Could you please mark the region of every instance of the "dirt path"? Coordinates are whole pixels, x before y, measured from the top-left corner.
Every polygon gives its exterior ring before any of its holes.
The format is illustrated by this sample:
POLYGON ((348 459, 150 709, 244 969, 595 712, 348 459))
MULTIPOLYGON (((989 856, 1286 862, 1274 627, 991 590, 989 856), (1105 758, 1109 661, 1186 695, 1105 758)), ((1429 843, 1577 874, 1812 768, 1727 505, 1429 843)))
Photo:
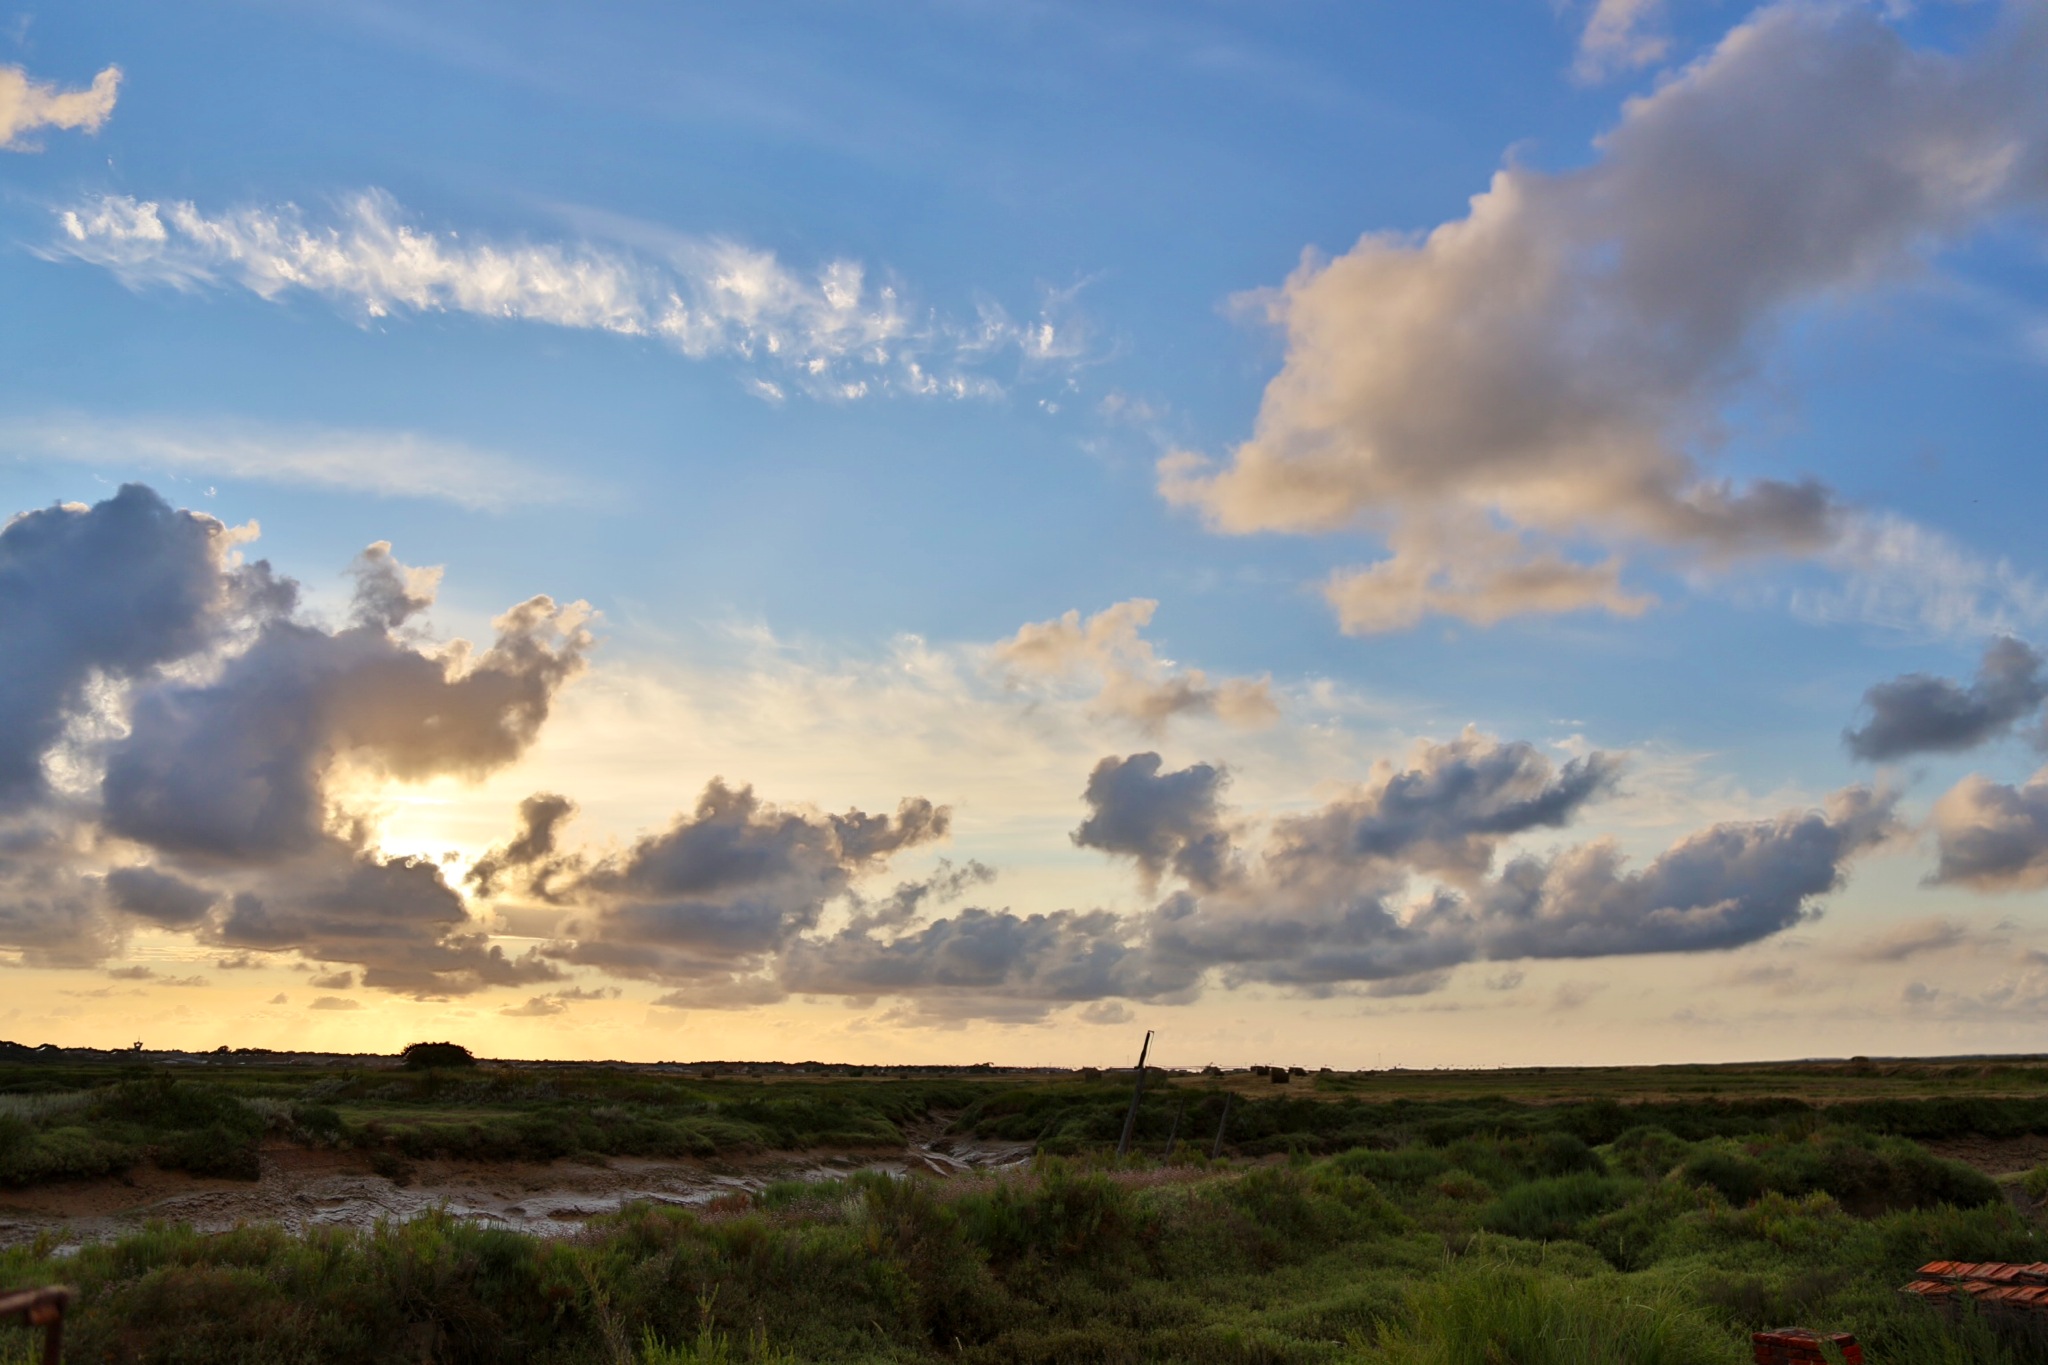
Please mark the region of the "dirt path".
POLYGON ((257 1182, 232 1181, 144 1167, 119 1178, 0 1191, 0 1246, 20 1245, 47 1234, 59 1249, 114 1238, 154 1220, 187 1223, 205 1232, 270 1221, 295 1231, 322 1225, 370 1226, 380 1219, 405 1220, 438 1207, 457 1215, 549 1237, 573 1232, 589 1219, 640 1199, 691 1207, 784 1179, 825 1179, 863 1169, 948 1176, 1020 1165, 1029 1160, 1029 1145, 948 1139, 919 1133, 902 1152, 805 1152, 701 1162, 618 1157, 545 1163, 469 1163, 426 1161, 415 1164, 402 1184, 374 1173, 362 1154, 276 1146, 264 1149, 257 1182))
POLYGON ((1973 1136, 1960 1138, 1927 1140, 1922 1145, 1937 1155, 1962 1162, 1994 1177, 2026 1172, 2048 1163, 2048 1136, 2025 1135, 2017 1137, 2001 1138, 1973 1136))

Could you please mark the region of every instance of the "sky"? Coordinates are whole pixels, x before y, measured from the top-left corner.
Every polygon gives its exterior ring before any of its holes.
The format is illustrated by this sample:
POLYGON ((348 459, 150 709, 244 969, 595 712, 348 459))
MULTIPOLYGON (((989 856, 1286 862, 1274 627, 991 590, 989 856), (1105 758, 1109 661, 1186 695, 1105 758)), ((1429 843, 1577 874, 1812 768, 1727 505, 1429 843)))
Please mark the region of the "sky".
POLYGON ((1444 1067, 2039 1051, 2048 1046, 2048 550, 2048 2, 1735 4, 1693 0, 1111 0, 713 5, 89 0, 0 12, 0 784, 0 1035, 23 1043, 380 1050, 443 1037, 501 1057, 1127 1065, 1148 1028, 1159 1064, 1444 1067))

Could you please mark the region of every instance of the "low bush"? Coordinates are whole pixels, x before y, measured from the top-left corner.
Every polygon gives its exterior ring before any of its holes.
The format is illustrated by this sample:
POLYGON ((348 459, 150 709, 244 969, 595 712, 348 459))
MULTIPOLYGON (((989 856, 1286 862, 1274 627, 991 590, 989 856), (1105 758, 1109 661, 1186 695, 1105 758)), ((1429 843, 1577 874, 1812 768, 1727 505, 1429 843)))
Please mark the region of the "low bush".
POLYGON ((1571 1238, 1587 1220, 1621 1206, 1639 1187, 1637 1182, 1621 1178, 1582 1173, 1528 1182, 1511 1188, 1481 1215, 1480 1224, 1489 1231, 1536 1241, 1571 1238))
POLYGON ((1406 1321, 1397 1322, 1360 1359, 1373 1365, 1652 1365, 1734 1365, 1748 1357, 1734 1339, 1693 1306, 1671 1293, 1645 1293, 1610 1280, 1566 1280, 1508 1267, 1482 1265, 1463 1268, 1415 1293, 1406 1321))

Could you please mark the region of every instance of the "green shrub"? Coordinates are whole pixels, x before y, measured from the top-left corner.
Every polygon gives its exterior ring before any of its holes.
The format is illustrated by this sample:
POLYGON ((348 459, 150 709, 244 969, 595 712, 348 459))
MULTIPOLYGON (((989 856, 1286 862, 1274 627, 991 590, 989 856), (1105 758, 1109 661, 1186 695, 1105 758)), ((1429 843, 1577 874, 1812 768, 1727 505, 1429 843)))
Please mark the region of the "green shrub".
POLYGON ((406 1046, 402 1051, 403 1066, 409 1070, 473 1067, 477 1064, 477 1059, 466 1046, 449 1042, 416 1042, 406 1046))
POLYGON ((1648 1185, 1625 1205, 1582 1224, 1575 1235, 1592 1247, 1614 1268, 1626 1271, 1642 1270, 1658 1262, 1668 1253, 1672 1233, 1681 1218, 1700 1209, 1705 1201, 1712 1201, 1717 1197, 1700 1187, 1680 1181, 1663 1181, 1648 1185))
POLYGON ((1427 1147, 1412 1146, 1390 1151, 1354 1149, 1335 1158, 1332 1164, 1338 1170, 1370 1180, 1377 1184, 1398 1189, 1419 1188, 1437 1179, 1450 1169, 1450 1162, 1441 1152, 1427 1147))
POLYGON ((1760 1163, 1722 1148, 1710 1147, 1691 1156, 1677 1169, 1680 1180, 1717 1190, 1729 1204, 1738 1207, 1746 1206, 1760 1197, 1769 1185, 1766 1171, 1760 1163))
POLYGON ((33 1131, 0 1154, 0 1183, 22 1186, 50 1180, 94 1178, 116 1173, 136 1163, 140 1154, 134 1146, 99 1135, 83 1127, 69 1126, 33 1131))
POLYGON ((1444 1280, 1415 1292, 1409 1319, 1392 1327, 1360 1358, 1375 1365, 1732 1365, 1747 1358, 1732 1336, 1669 1293, 1648 1293, 1605 1280, 1572 1281, 1504 1267, 1484 1265, 1459 1269, 1444 1280))
POLYGON ((1638 1185, 1634 1182, 1619 1178, 1581 1173, 1528 1182, 1510 1189, 1482 1214, 1480 1224, 1489 1231, 1536 1241, 1564 1239, 1572 1236, 1584 1221, 1623 1204, 1638 1185))
POLYGON ((1623 1173, 1650 1180, 1660 1179, 1677 1168, 1690 1152, 1692 1145, 1664 1128, 1653 1125, 1640 1125, 1624 1132, 1608 1146, 1608 1163, 1623 1173))
POLYGON ((1006 1180, 986 1194, 971 1195, 957 1204, 968 1237, 997 1265, 1012 1265, 1027 1259, 1085 1265, 1123 1254, 1132 1248, 1139 1220, 1138 1207, 1128 1191, 1101 1173, 1082 1171, 1055 1157, 1041 1162, 1036 1185, 1006 1180))
POLYGON ((1556 1177, 1583 1173, 1601 1175, 1608 1174, 1607 1164, 1580 1138, 1571 1132, 1558 1131, 1540 1134, 1534 1141, 1528 1162, 1531 1172, 1540 1177, 1556 1177))

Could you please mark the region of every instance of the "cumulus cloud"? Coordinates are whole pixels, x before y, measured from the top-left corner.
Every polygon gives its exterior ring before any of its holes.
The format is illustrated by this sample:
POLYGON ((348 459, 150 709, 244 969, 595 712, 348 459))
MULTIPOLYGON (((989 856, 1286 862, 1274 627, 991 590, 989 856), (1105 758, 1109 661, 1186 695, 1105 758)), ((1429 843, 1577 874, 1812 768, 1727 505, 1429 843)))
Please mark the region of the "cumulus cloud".
POLYGON ((858 930, 894 927, 910 923, 917 918, 926 905, 946 904, 958 899, 971 888, 991 883, 997 879, 996 870, 972 858, 965 866, 956 867, 949 860, 941 858, 934 873, 924 879, 899 883, 886 897, 872 898, 862 895, 857 889, 849 890, 847 898, 851 907, 850 926, 858 930))
POLYGON ((858 261, 833 260, 806 277, 767 252, 726 240, 663 236, 654 254, 589 244, 495 243, 479 234, 438 233, 415 226, 389 194, 374 190, 354 196, 323 222, 290 205, 206 214, 190 202, 161 203, 114 195, 85 200, 59 212, 57 233, 41 250, 48 258, 81 260, 108 269, 130 286, 194 289, 232 284, 271 301, 298 292, 325 296, 367 319, 426 312, 447 312, 656 339, 691 358, 726 357, 773 367, 779 380, 755 379, 756 392, 778 401, 790 387, 822 397, 851 400, 879 391, 962 398, 1001 391, 989 367, 1003 356, 1025 367, 1070 361, 1079 353, 1073 326, 1046 313, 1021 325, 991 306, 965 324, 934 319, 912 306, 894 283, 875 284, 858 261))
POLYGON ((190 928, 200 923, 218 900, 217 892, 149 866, 115 868, 106 874, 105 883, 110 901, 118 909, 130 915, 170 928, 190 928))
POLYGON ((1878 684, 1867 691, 1863 700, 1870 717, 1863 725, 1845 732, 1844 740, 1854 757, 1877 762, 1919 753, 1964 751, 2010 732, 2015 725, 2039 711, 2048 694, 2048 681, 2042 678, 2043 659, 2028 644, 2008 637, 1994 640, 1986 648, 1974 681, 1968 686, 1926 674, 1910 674, 1878 684))
MULTIPOLYGON (((1206 763, 1168 771, 1156 753, 1105 759, 1090 775, 1077 843, 1132 860, 1149 884, 1177 882, 1149 911, 1128 917, 1097 910, 1025 915, 975 906, 925 923, 854 923, 836 932, 795 934, 749 981, 756 987, 864 999, 899 995, 948 1017, 1035 1018, 1066 1004, 1119 999, 1190 1001, 1210 985, 1268 984, 1317 995, 1348 988, 1386 997, 1437 991, 1462 963, 1720 950, 1755 942, 1808 919, 1854 857, 1895 833, 1892 798, 1863 787, 1842 790, 1817 809, 1708 826, 1636 869, 1606 840, 1501 859, 1514 837, 1563 825, 1613 785, 1619 760, 1600 753, 1555 766, 1531 747, 1469 732, 1448 743, 1420 746, 1406 767, 1383 766, 1356 789, 1315 810, 1258 823, 1222 806, 1223 771, 1206 763)), ((1489 984, 1511 991, 1523 978, 1511 969, 1489 984)))
POLYGON ((533 952, 515 960, 490 941, 432 861, 386 855, 372 845, 365 818, 332 799, 333 776, 344 767, 405 780, 478 776, 519 757, 590 646, 586 608, 535 597, 499 617, 490 647, 433 643, 420 619, 432 602, 439 571, 407 567, 380 541, 352 566, 357 589, 348 621, 336 629, 299 617, 294 585, 235 557, 236 534, 132 484, 97 506, 59 506, 15 518, 0 534, 0 943, 36 963, 103 961, 136 923, 187 931, 234 954, 290 951, 358 970, 364 986, 435 996, 556 979, 561 970, 533 952), (53 754, 64 757, 63 784, 52 778, 53 754))
POLYGON ((87 89, 62 90, 52 83, 33 80, 21 66, 0 66, 0 149, 20 151, 36 149, 26 138, 44 128, 97 132, 113 112, 123 72, 116 66, 109 66, 98 73, 87 89))
POLYGON ((2048 886, 2048 770, 2019 785, 1999 784, 1975 773, 1963 779, 1935 802, 1931 823, 1938 842, 1939 856, 1932 882, 1960 885, 1983 891, 2024 890, 2048 886))
POLYGON ((1835 793, 1821 809, 1787 813, 1773 819, 1717 825, 1680 841, 1638 872, 1628 872, 1618 850, 1605 841, 1574 848, 1547 860, 1517 859, 1477 900, 1483 911, 1482 939, 1489 957, 1582 957, 1723 949, 1760 940, 1805 920, 1812 900, 1838 888, 1849 858, 1895 835, 1894 798, 1857 786, 1835 793))
POLYGON ((558 849, 560 828, 575 814, 575 804, 564 796, 550 793, 537 793, 522 800, 518 812, 519 829, 513 838, 474 863, 464 877, 482 897, 490 898, 515 879, 521 892, 546 900, 556 899, 548 884, 554 876, 568 872, 575 864, 558 849))
POLYGON ((763 801, 750 789, 712 780, 694 808, 660 834, 644 836, 626 850, 581 870, 566 893, 586 908, 551 951, 556 958, 692 988, 681 1000, 691 1004, 748 1004, 780 996, 777 986, 746 984, 799 934, 816 926, 827 904, 845 895, 857 878, 880 868, 897 852, 945 837, 951 812, 920 798, 906 798, 893 815, 835 814, 781 808, 763 801))
POLYGON ((1835 795, 1822 810, 1787 813, 1771 820, 1721 823, 1688 837, 1635 871, 1608 840, 1574 846, 1545 857, 1522 855, 1464 890, 1414 881, 1411 867, 1341 842, 1291 840, 1284 821, 1258 857, 1243 859, 1244 873, 1212 893, 1172 895, 1154 911, 1147 930, 1157 976, 1170 964, 1191 971, 1221 970, 1224 982, 1261 981, 1317 991, 1352 983, 1418 977, 1471 961, 1590 957, 1726 949, 1754 942, 1799 923, 1811 913, 1811 901, 1838 887, 1849 858, 1892 834, 1891 800, 1853 787, 1835 795))
POLYGON ((780 967, 782 984, 793 993, 861 996, 906 995, 953 1014, 997 1013, 1014 1021, 1032 1020, 1063 1004, 1115 996, 1160 996, 1177 983, 1162 983, 1147 974, 1142 954, 1125 942, 1126 929, 1116 916, 1103 911, 1028 914, 969 908, 888 940, 853 929, 821 938, 800 938, 791 944, 780 967))
POLYGON ((1536 829, 1564 827, 1587 803, 1612 790, 1624 766, 1618 756, 1598 751, 1557 766, 1526 741, 1503 742, 1469 727, 1454 742, 1418 744, 1406 769, 1382 760, 1358 792, 1330 804, 1314 816, 1286 821, 1278 828, 1280 858, 1310 862, 1334 856, 1399 860, 1423 870, 1447 876, 1475 876, 1487 870, 1502 839, 1536 829))
POLYGON ((0 815, 0 948, 16 950, 22 963, 32 966, 72 967, 96 965, 118 950, 124 938, 120 921, 105 912, 98 883, 81 869, 90 868, 92 852, 90 831, 60 815, 35 813, 10 818, 0 815))
POLYGON ((1075 844, 1133 858, 1151 886, 1168 870, 1197 887, 1212 888, 1221 883, 1232 848, 1231 834, 1225 824, 1219 796, 1228 778, 1221 768, 1203 763, 1164 773, 1160 754, 1147 752, 1123 758, 1105 757, 1091 773, 1083 795, 1091 813, 1072 835, 1075 844))
POLYGON ((1150 622, 1159 604, 1147 598, 1119 602, 1085 619, 1074 609, 1055 619, 1028 624, 994 648, 994 658, 1016 681, 1057 682, 1082 678, 1097 689, 1093 705, 1098 712, 1128 720, 1147 733, 1159 733, 1173 717, 1211 715, 1237 726, 1258 728, 1278 718, 1269 679, 1225 678, 1213 683, 1201 669, 1179 669, 1160 657, 1141 632, 1150 622))
POLYGON ((478 775, 516 758, 537 734, 557 689, 580 669, 590 642, 585 608, 535 596, 496 619, 497 640, 479 655, 460 642, 443 650, 425 649, 397 629, 431 600, 431 576, 406 577, 390 560, 387 546, 375 545, 358 562, 358 588, 351 624, 334 631, 283 616, 267 622, 247 649, 227 660, 216 676, 203 682, 163 682, 140 691, 131 710, 129 734, 109 748, 104 784, 105 820, 112 833, 195 859, 267 860, 314 850, 332 835, 324 781, 336 762, 345 758, 406 780, 441 774, 478 775))
POLYGON ((99 679, 124 681, 148 677, 165 665, 213 646, 238 618, 288 607, 292 593, 261 563, 244 567, 229 563, 235 535, 211 516, 174 510, 153 491, 132 483, 95 506, 65 504, 19 515, 0 528, 0 739, 0 811, 20 808, 49 795, 44 758, 87 704, 87 686, 99 679))
POLYGON ((225 884, 246 886, 231 897, 221 917, 202 931, 210 941, 230 949, 271 952, 297 951, 322 961, 357 964, 362 986, 427 998, 443 998, 500 986, 526 985, 560 978, 561 971, 533 950, 516 957, 491 942, 431 860, 388 856, 335 839, 309 853, 263 868, 221 867, 216 874, 225 884))
MULTIPOLYGON (((2013 5, 1996 36, 1962 55, 1910 47, 1868 7, 1778 4, 1736 27, 1712 53, 1626 107, 1590 166, 1557 174, 1510 166, 1472 201, 1470 214, 1417 238, 1377 232, 1331 262, 1311 260, 1260 302, 1289 340, 1286 364, 1267 389, 1252 436, 1222 466, 1182 451, 1161 463, 1161 491, 1223 532, 1373 530, 1387 536, 1390 558, 1327 585, 1347 630, 1395 629, 1433 610, 1484 623, 1522 612, 1640 611, 1645 599, 1620 586, 1623 554, 1648 545, 1702 566, 1760 553, 1820 555, 1841 544, 1856 520, 1813 480, 1733 482, 1704 466, 1700 453, 1718 442, 1717 413, 1754 369, 1763 346, 1795 308, 1911 276, 1928 252, 2048 193, 2048 13, 2013 5)), ((1630 52, 1645 5, 1601 4, 1589 32, 1608 48, 1630 52)))

